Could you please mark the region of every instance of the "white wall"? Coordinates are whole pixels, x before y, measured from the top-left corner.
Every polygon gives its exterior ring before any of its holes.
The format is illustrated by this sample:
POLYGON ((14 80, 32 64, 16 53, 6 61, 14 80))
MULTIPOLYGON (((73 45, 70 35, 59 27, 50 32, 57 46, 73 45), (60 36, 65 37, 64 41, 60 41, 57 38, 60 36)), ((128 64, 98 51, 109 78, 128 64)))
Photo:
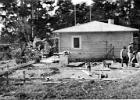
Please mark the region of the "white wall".
POLYGON ((124 32, 114 32, 112 33, 64 33, 60 34, 60 52, 64 51, 65 50, 69 50, 71 53, 71 57, 74 58, 99 58, 104 57, 105 53, 106 55, 106 51, 107 49, 106 48, 111 44, 113 45, 115 49, 113 50, 115 51, 114 54, 116 58, 119 58, 119 54, 122 47, 123 49, 123 46, 128 46, 128 45, 132 40, 133 42, 133 33, 129 32, 128 33, 124 32), (82 39, 81 43, 82 43, 81 49, 72 49, 72 37, 75 36, 81 36, 81 41, 82 39))

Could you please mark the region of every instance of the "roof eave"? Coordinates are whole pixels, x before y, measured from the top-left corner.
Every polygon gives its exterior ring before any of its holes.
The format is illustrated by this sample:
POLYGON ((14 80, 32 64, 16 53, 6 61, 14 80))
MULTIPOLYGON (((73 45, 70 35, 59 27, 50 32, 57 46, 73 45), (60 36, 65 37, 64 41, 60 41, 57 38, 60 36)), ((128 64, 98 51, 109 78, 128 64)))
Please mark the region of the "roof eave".
POLYGON ((70 31, 72 32, 64 31, 59 32, 61 31, 56 32, 58 31, 54 31, 54 33, 92 33, 90 32, 96 33, 109 32, 139 32, 139 30, 133 30, 129 31, 81 31, 83 32, 79 31, 70 31))

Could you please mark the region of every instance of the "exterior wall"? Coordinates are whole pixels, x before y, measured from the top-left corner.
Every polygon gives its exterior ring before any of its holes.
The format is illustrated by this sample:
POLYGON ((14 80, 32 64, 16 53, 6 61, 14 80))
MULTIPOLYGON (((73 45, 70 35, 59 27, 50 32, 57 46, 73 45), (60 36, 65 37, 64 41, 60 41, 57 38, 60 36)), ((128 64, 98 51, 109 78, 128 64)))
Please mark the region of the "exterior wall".
POLYGON ((60 45, 59 52, 61 52, 67 50, 69 50, 71 53, 70 57, 73 58, 103 58, 106 54, 108 50, 108 47, 112 44, 113 47, 114 45, 114 54, 116 58, 119 58, 120 54, 120 50, 121 50, 123 46, 128 46, 129 43, 133 41, 133 33, 129 32, 128 33, 124 32, 119 32, 119 33, 117 32, 109 33, 105 32, 107 33, 64 33, 60 34, 60 42, 59 47, 60 45), (72 46, 72 37, 74 36, 80 36, 81 38, 81 48, 79 49, 73 49, 72 46))

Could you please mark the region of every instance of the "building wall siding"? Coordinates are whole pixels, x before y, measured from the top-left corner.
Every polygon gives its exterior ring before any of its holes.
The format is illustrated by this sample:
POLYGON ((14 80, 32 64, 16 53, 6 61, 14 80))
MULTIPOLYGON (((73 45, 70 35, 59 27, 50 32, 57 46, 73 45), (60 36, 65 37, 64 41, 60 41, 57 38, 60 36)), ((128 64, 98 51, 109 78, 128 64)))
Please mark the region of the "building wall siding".
POLYGON ((114 32, 110 33, 106 32, 107 33, 64 33, 60 34, 60 52, 67 50, 69 50, 71 53, 70 57, 73 58, 103 58, 110 48, 111 45, 114 46, 114 56, 117 58, 119 58, 119 54, 122 47, 124 46, 128 46, 129 43, 133 41, 133 33, 129 32, 128 33, 124 32, 114 32), (81 36, 81 49, 73 49, 72 46, 72 36, 81 36))

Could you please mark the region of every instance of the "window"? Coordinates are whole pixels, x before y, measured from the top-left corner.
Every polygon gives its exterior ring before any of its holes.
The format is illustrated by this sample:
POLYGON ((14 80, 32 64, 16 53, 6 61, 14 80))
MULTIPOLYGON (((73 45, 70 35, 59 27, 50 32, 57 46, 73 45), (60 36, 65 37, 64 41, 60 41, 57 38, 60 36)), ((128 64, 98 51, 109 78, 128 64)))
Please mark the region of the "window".
POLYGON ((73 44, 72 42, 73 46, 71 46, 75 49, 80 49, 81 47, 81 40, 80 36, 73 36, 72 40, 73 38, 73 44))

